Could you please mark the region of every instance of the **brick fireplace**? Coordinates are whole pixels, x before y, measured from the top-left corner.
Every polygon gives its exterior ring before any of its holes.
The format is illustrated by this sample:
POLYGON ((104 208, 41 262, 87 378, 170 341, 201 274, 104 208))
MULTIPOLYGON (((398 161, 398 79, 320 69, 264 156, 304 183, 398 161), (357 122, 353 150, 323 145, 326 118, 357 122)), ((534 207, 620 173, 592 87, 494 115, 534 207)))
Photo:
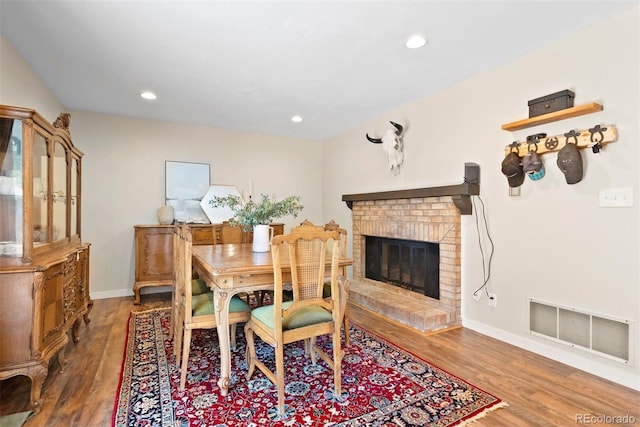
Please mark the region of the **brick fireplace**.
POLYGON ((422 332, 432 332, 461 325, 461 214, 471 214, 470 196, 479 194, 479 185, 465 183, 458 186, 435 187, 422 189, 351 195, 344 195, 343 199, 352 210, 353 256, 354 260, 353 277, 351 281, 350 302, 390 318, 422 332), (365 278, 365 238, 371 236, 438 243, 440 248, 439 267, 439 300, 389 284, 365 278))

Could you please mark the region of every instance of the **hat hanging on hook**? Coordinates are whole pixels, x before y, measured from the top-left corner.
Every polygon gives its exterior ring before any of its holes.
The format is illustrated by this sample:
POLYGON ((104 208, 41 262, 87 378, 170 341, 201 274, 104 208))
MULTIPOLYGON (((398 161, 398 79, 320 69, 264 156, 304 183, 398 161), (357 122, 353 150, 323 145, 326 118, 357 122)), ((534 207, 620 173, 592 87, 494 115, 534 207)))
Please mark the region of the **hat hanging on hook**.
POLYGON ((517 155, 519 143, 515 142, 511 146, 511 150, 502 161, 501 170, 503 174, 507 177, 509 187, 519 187, 524 182, 524 172, 522 166, 520 157, 517 155))
POLYGON ((545 174, 545 169, 540 155, 537 153, 539 140, 546 137, 546 133, 541 133, 534 135, 527 136, 528 152, 522 159, 523 169, 524 173, 533 181, 540 180, 545 174))

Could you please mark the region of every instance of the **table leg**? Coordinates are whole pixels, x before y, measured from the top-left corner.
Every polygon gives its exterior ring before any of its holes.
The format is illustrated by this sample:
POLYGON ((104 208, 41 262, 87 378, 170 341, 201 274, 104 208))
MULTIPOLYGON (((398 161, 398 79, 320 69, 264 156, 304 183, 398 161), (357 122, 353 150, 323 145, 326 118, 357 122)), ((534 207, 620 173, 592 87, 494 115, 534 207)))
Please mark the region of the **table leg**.
POLYGON ((221 395, 226 396, 228 393, 230 379, 231 359, 230 345, 229 326, 229 304, 231 296, 226 290, 214 290, 214 303, 218 337, 219 337, 220 359, 220 377, 217 383, 221 390, 221 395))

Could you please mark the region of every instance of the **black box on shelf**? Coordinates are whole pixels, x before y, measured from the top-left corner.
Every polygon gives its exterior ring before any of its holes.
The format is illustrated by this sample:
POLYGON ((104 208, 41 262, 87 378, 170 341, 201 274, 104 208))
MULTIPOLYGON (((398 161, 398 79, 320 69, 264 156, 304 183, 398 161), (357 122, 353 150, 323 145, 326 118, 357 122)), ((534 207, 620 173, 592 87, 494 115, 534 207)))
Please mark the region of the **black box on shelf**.
POLYGON ((530 118, 573 107, 575 95, 573 91, 567 89, 562 91, 551 94, 528 101, 529 111, 529 118, 530 118))

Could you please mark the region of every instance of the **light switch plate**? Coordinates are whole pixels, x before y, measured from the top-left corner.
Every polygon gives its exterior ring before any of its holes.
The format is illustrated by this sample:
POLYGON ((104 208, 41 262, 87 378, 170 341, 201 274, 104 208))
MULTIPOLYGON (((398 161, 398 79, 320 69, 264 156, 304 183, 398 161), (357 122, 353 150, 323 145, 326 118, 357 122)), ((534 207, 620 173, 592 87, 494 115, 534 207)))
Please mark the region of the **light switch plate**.
POLYGON ((599 207, 629 207, 633 206, 633 187, 622 187, 620 188, 612 188, 604 189, 600 190, 599 197, 599 207))

